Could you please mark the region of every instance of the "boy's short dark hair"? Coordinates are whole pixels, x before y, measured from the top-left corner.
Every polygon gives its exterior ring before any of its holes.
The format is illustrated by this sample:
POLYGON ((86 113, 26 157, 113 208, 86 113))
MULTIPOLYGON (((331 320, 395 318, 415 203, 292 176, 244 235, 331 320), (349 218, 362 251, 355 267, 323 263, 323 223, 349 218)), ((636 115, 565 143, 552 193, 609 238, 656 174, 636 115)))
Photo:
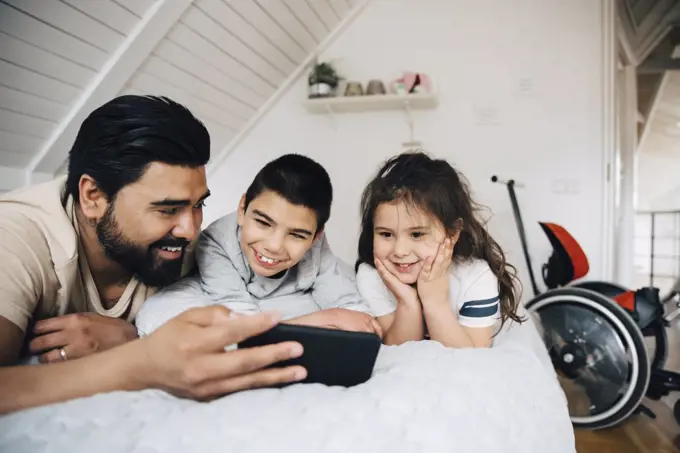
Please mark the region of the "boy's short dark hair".
POLYGON ((124 95, 115 98, 96 109, 84 120, 69 154, 68 173, 66 186, 68 194, 74 197, 76 203, 79 198, 79 182, 83 174, 91 176, 110 201, 122 188, 139 180, 152 162, 195 168, 206 165, 210 157, 210 138, 207 129, 187 108, 165 97, 124 95))
POLYGON ((332 200, 332 186, 330 178, 325 168, 309 157, 297 154, 286 154, 268 163, 260 170, 247 190, 245 196, 245 210, 251 201, 264 192, 268 190, 275 192, 292 204, 307 207, 315 212, 317 220, 317 233, 323 228, 330 216, 332 200))

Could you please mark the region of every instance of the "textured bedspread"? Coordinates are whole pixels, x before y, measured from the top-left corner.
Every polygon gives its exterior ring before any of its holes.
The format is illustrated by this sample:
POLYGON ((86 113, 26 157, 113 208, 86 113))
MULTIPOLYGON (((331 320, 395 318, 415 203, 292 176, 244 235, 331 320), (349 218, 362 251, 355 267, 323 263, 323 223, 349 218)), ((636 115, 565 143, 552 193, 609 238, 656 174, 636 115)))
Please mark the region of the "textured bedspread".
POLYGON ((495 348, 486 350, 451 350, 433 342, 410 343, 397 347, 383 347, 371 381, 353 388, 331 388, 320 385, 296 385, 283 389, 255 390, 232 395, 207 403, 178 399, 159 391, 117 392, 24 411, 0 419, 0 452, 160 452, 303 453, 361 452, 574 453, 574 439, 564 396, 549 365, 545 351, 539 348, 533 324, 516 329, 518 333, 500 338, 495 348))

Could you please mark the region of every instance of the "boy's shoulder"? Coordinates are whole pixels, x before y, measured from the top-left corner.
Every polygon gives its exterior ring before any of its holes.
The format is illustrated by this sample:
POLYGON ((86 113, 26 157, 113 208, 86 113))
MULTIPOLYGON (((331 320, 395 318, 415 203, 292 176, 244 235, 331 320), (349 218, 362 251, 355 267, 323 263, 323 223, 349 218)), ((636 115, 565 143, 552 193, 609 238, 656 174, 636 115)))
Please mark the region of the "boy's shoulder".
POLYGON ((240 248, 237 217, 237 213, 234 212, 221 217, 214 221, 202 231, 197 240, 197 244, 195 248, 195 254, 199 269, 218 264, 221 266, 225 265, 224 258, 226 257, 244 278, 248 274, 240 248), (216 259, 219 263, 215 263, 216 259))
POLYGON ((332 251, 328 242, 325 232, 322 232, 320 236, 305 253, 300 261, 293 267, 297 267, 298 271, 298 278, 302 286, 306 287, 310 287, 314 285, 317 276, 322 272, 329 268, 342 267, 343 263, 332 251))
POLYGON ((198 243, 198 250, 204 249, 207 247, 211 248, 217 246, 230 254, 239 254, 240 251, 238 225, 237 212, 232 212, 217 219, 204 229, 199 236, 198 243))
POLYGON ((208 233, 214 235, 223 235, 236 232, 238 225, 238 221, 237 210, 222 216, 215 220, 204 229, 202 233, 208 233))

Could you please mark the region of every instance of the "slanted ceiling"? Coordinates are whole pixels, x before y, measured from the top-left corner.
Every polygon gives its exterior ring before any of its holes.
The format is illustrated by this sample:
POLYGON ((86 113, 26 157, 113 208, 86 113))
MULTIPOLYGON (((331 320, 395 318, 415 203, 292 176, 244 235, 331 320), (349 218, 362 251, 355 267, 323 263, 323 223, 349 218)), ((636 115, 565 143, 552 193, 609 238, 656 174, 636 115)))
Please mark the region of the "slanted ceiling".
POLYGON ((0 0, 0 190, 8 190, 20 183, 31 182, 31 175, 52 175, 62 168, 80 123, 93 109, 115 96, 124 93, 166 95, 184 104, 205 123, 211 134, 213 156, 219 155, 266 107, 267 103, 306 64, 317 49, 359 7, 361 0, 0 0))
POLYGON ((643 121, 639 126, 640 152, 666 156, 678 156, 680 139, 680 0, 619 0, 618 4, 620 24, 627 37, 630 53, 634 56, 632 63, 637 65, 637 80, 638 108, 643 121))

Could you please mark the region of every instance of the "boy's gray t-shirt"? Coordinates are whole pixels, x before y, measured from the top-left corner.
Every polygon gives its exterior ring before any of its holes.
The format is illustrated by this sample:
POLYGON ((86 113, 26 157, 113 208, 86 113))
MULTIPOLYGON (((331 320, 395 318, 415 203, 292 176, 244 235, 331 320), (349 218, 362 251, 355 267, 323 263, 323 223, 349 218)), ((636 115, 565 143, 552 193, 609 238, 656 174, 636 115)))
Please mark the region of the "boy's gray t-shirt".
POLYGON ((298 264, 289 269, 281 278, 268 278, 260 276, 253 272, 240 247, 240 229, 235 212, 217 220, 202 232, 196 248, 196 272, 159 292, 144 303, 136 317, 136 324, 140 335, 149 334, 170 319, 191 308, 216 304, 221 304, 238 313, 252 313, 271 310, 280 312, 284 321, 324 309, 341 308, 370 313, 368 304, 361 298, 356 285, 356 276, 352 269, 332 253, 324 233, 315 242, 298 264))

